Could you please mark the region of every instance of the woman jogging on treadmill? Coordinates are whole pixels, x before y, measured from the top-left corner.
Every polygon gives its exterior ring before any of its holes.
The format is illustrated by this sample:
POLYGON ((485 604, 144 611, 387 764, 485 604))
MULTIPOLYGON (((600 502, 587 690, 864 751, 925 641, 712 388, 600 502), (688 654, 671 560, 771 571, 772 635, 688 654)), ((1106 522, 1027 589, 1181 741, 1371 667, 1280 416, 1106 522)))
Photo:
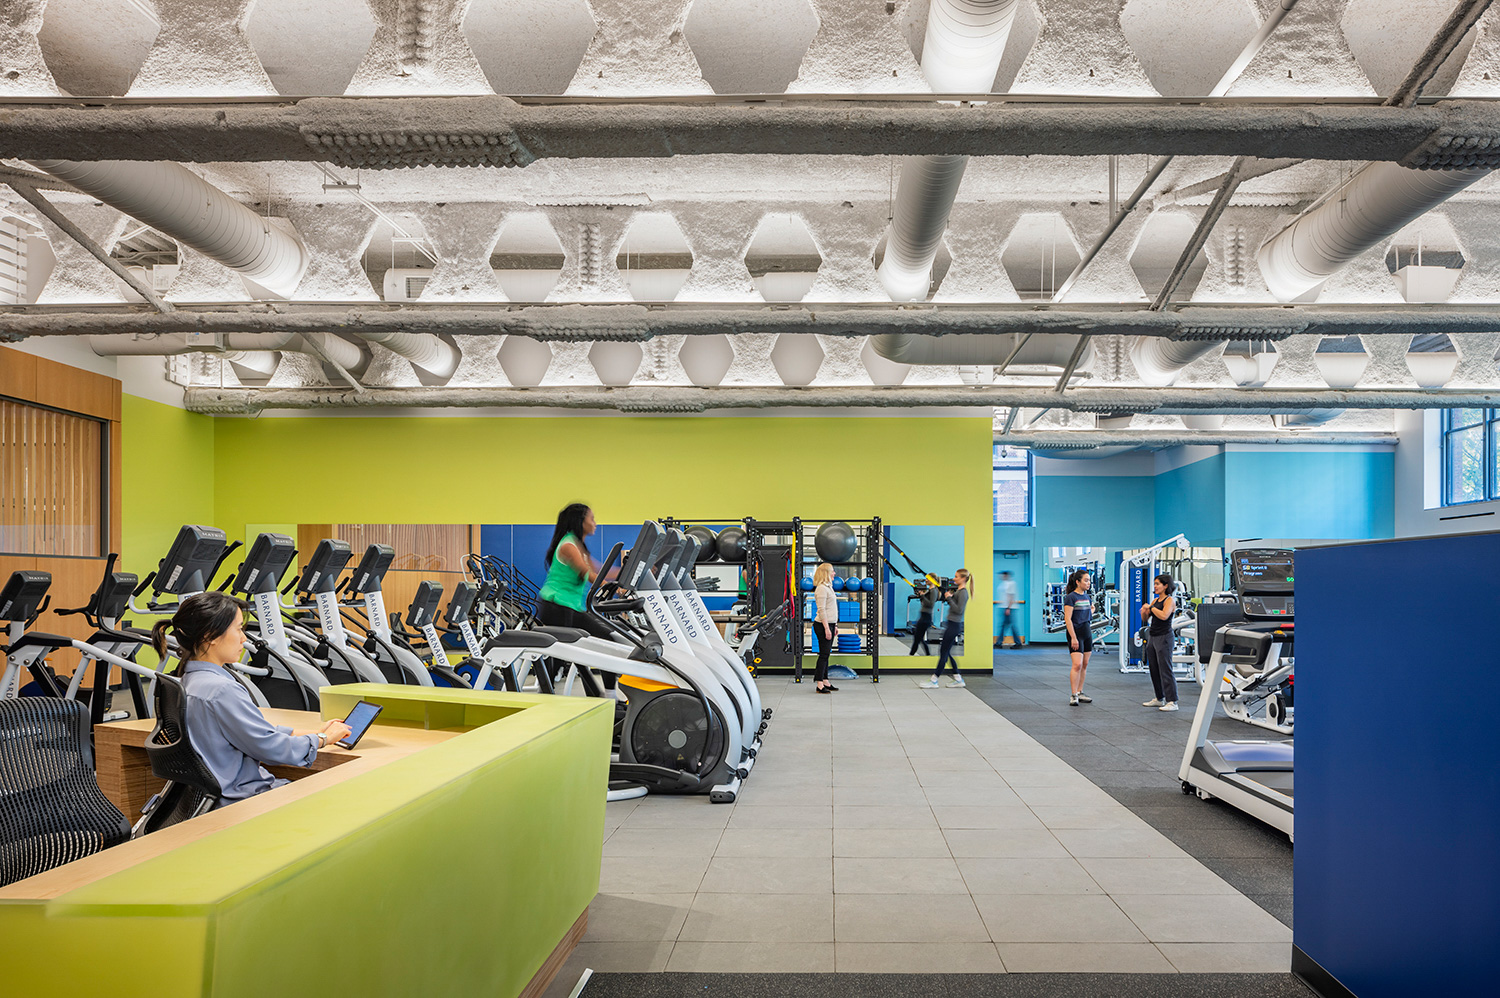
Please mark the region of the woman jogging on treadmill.
POLYGON ((969 571, 965 567, 955 571, 954 587, 947 596, 948 610, 939 650, 939 659, 935 673, 927 683, 918 684, 923 688, 937 688, 945 664, 951 664, 953 673, 949 683, 949 687, 962 687, 966 685, 952 652, 957 640, 963 629, 963 622, 966 606, 972 594, 973 584, 969 571))
POLYGON ((1092 698, 1083 693, 1086 672, 1093 648, 1091 625, 1093 599, 1090 592, 1091 576, 1086 570, 1079 569, 1071 573, 1067 581, 1064 598, 1064 616, 1068 637, 1071 661, 1070 680, 1070 704, 1075 706, 1092 702, 1092 698))
POLYGON ((1149 623, 1146 645, 1146 658, 1155 694, 1154 698, 1142 704, 1147 707, 1156 707, 1162 712, 1179 711, 1177 686, 1172 668, 1172 653, 1174 642, 1172 620, 1175 612, 1174 579, 1169 573, 1156 575, 1153 585, 1154 600, 1142 608, 1142 620, 1149 623))
POLYGON ((157 656, 165 662, 168 656, 167 633, 170 628, 181 652, 182 665, 179 672, 185 697, 185 723, 190 743, 220 785, 222 801, 228 805, 290 782, 268 773, 263 764, 309 767, 319 751, 349 736, 351 730, 341 719, 326 721, 319 729, 297 732, 271 724, 256 705, 247 688, 230 675, 224 667, 239 661, 246 641, 243 625, 243 602, 225 593, 213 590, 184 597, 170 620, 157 621, 150 636, 157 656))
MULTIPOLYGON (((596 531, 594 512, 586 503, 571 503, 559 512, 552 539, 546 552, 547 575, 538 593, 537 619, 541 625, 579 628, 597 637, 610 638, 609 631, 594 621, 586 611, 586 593, 597 575, 598 566, 589 553, 585 539, 596 531)), ((604 688, 613 689, 618 681, 613 673, 603 672, 604 688)))
POLYGON ((815 692, 820 693, 835 693, 837 689, 828 679, 829 658, 836 640, 838 625, 838 608, 832 585, 834 570, 831 563, 823 562, 818 565, 813 575, 816 612, 812 628, 818 651, 815 674, 815 692))

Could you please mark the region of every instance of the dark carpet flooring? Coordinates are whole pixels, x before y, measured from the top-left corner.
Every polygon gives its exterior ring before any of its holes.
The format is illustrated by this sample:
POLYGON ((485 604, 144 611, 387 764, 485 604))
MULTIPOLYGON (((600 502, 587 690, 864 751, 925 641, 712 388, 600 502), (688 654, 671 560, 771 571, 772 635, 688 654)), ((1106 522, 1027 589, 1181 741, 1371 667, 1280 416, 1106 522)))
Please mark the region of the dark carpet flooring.
MULTIPOLYGON (((1292 923, 1292 844, 1281 832, 1220 801, 1182 794, 1178 774, 1200 690, 1193 682, 1180 683, 1181 711, 1167 714, 1139 705, 1153 696, 1149 675, 1119 673, 1116 654, 1095 653, 1084 688, 1095 702, 1077 707, 1069 705, 1069 665, 1064 649, 1060 645, 996 651, 994 676, 967 676, 969 690, 1289 927, 1292 923)), ((1231 720, 1220 713, 1210 731, 1217 738, 1280 738, 1277 733, 1231 720)))

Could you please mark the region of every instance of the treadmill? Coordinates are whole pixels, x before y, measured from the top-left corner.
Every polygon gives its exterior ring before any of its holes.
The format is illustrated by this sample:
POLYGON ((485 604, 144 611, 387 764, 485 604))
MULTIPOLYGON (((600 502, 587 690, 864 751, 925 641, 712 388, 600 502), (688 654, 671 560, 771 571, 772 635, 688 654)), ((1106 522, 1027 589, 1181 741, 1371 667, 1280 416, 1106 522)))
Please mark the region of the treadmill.
POLYGON ((1183 792, 1205 800, 1218 798, 1293 837, 1293 740, 1214 740, 1208 736, 1226 671, 1230 666, 1260 668, 1273 666, 1294 653, 1294 552, 1287 549, 1235 549, 1230 558, 1242 621, 1223 624, 1212 635, 1212 654, 1200 690, 1200 698, 1179 773, 1183 792))

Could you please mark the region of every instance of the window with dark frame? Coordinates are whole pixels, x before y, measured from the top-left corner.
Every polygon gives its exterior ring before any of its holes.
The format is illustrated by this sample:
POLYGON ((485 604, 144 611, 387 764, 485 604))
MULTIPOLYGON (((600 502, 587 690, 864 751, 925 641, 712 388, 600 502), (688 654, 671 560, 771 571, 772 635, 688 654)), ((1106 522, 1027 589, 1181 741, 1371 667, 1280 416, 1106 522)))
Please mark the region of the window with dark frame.
POLYGON ((996 525, 1030 526, 1031 522, 1032 461, 1030 452, 1022 449, 995 444, 992 451, 993 521, 996 525))
POLYGON ((100 557, 107 547, 108 493, 108 434, 101 420, 10 399, 0 399, 0 554, 47 556, 100 557))
POLYGON ((1500 499, 1500 409, 1461 408, 1442 411, 1441 431, 1442 505, 1449 506, 1489 500, 1500 499))

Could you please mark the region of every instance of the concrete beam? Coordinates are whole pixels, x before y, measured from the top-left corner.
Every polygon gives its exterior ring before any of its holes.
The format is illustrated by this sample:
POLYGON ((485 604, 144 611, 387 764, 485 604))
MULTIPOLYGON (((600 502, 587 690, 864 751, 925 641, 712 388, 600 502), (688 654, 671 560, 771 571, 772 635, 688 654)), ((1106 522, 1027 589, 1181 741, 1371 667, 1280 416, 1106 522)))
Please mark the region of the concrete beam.
POLYGON ((539 158, 650 158, 703 154, 1090 156, 1134 154, 1399 161, 1412 166, 1447 168, 1490 164, 1500 153, 1500 103, 1488 100, 1444 100, 1408 108, 1384 107, 1374 100, 985 97, 977 104, 947 104, 930 95, 837 98, 788 94, 771 100, 701 96, 657 99, 537 98, 519 101, 499 96, 370 98, 342 97, 155 101, 23 99, 0 102, 0 146, 8 157, 31 160, 163 159, 186 163, 321 161, 353 168, 482 165, 523 166, 539 158))
POLYGON ((350 335, 402 332, 474 335, 523 335, 550 342, 647 341, 661 336, 772 333, 856 336, 1032 333, 1036 334, 1154 336, 1188 340, 1281 339, 1302 333, 1329 336, 1500 333, 1500 305, 1186 305, 1155 312, 1140 304, 1060 305, 1014 302, 975 304, 768 304, 760 303, 640 305, 636 304, 457 304, 381 303, 346 305, 319 303, 179 304, 174 312, 160 314, 140 305, 0 306, 0 340, 15 341, 33 336, 198 333, 297 333, 334 332, 350 335))
POLYGON ((1076 388, 1061 397, 1049 387, 974 386, 940 387, 659 387, 595 388, 561 386, 536 388, 442 387, 369 388, 359 393, 343 388, 190 388, 185 392, 186 408, 199 413, 249 414, 268 409, 540 407, 650 413, 689 413, 720 409, 804 407, 829 408, 886 408, 1019 406, 1113 413, 1134 412, 1162 414, 1224 412, 1266 414, 1327 408, 1400 409, 1500 406, 1500 390, 1432 390, 1394 389, 1336 390, 1204 388, 1076 388))

